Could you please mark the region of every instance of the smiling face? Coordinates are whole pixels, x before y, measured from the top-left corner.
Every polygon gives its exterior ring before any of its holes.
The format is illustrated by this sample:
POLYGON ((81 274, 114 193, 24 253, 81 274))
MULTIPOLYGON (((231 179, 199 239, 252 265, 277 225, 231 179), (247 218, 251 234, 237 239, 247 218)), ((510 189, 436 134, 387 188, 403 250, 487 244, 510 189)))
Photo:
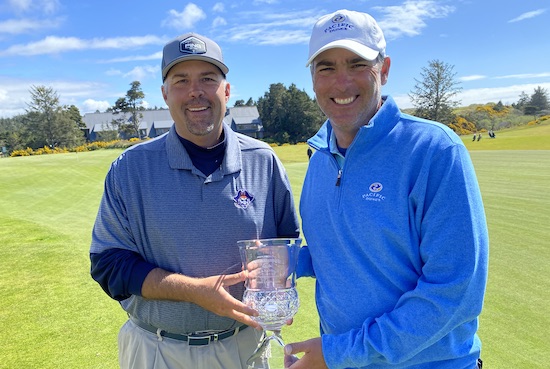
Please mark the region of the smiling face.
POLYGON ((346 49, 334 48, 325 51, 317 56, 312 63, 312 72, 313 88, 316 95, 317 103, 330 120, 336 136, 339 146, 344 148, 349 147, 360 127, 367 124, 381 105, 381 88, 387 81, 390 64, 390 60, 387 56, 383 62, 369 61, 346 49))
POLYGON ((222 124, 230 94, 230 86, 219 68, 210 63, 196 60, 192 60, 179 63, 172 67, 168 73, 165 81, 161 88, 164 100, 169 108, 171 115, 174 120, 177 133, 182 137, 202 147, 211 147, 219 142, 223 129, 222 124))

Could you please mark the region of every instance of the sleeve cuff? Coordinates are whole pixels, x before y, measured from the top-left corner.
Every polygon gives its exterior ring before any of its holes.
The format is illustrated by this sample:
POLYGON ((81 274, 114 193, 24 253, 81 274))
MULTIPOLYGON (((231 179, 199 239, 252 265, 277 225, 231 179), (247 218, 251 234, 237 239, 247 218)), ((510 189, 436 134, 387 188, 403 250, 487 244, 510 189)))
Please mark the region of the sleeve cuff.
POLYGON ((141 260, 135 264, 132 270, 128 286, 128 292, 133 295, 142 296, 142 287, 145 280, 147 276, 152 270, 156 268, 156 266, 147 262, 143 260, 141 260))

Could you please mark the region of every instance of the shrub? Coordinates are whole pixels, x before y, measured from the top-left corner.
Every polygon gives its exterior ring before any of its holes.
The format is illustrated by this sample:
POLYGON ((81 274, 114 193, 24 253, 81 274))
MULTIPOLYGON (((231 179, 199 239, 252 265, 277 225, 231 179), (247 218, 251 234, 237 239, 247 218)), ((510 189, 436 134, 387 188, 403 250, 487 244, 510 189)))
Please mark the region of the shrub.
POLYGON ((459 135, 465 135, 470 134, 476 131, 476 128, 474 124, 465 118, 461 116, 456 116, 454 121, 453 122, 449 124, 449 126, 453 131, 459 135))
POLYGON ((15 150, 10 153, 10 157, 37 155, 52 154, 74 152, 84 152, 102 149, 124 149, 142 141, 138 139, 127 140, 99 141, 90 142, 70 149, 57 147, 53 148, 46 146, 34 150, 28 147, 24 150, 15 150))
POLYGON ((29 151, 29 149, 30 149, 32 153, 32 149, 28 148, 24 150, 16 150, 12 151, 10 155, 11 157, 22 156, 29 156, 31 155, 29 151))

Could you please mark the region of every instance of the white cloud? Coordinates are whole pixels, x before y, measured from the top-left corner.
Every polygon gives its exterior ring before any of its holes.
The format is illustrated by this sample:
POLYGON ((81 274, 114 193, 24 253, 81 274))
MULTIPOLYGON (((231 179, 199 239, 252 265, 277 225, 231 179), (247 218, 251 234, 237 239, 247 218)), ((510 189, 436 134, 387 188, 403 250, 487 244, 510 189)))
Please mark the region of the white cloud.
POLYGON ((155 76, 160 75, 160 66, 155 66, 148 65, 144 66, 138 66, 134 68, 130 71, 124 74, 122 77, 129 78, 133 81, 142 81, 150 76, 155 76))
POLYGON ((108 70, 104 73, 108 76, 119 76, 123 74, 123 72, 117 69, 112 68, 108 70))
POLYGON ((59 9, 60 5, 59 1, 57 0, 43 0, 39 2, 39 3, 46 14, 50 14, 57 11, 59 9))
POLYGON ((199 7, 193 3, 188 3, 182 12, 179 12, 173 9, 168 12, 169 13, 168 17, 163 20, 161 24, 164 26, 176 29, 177 30, 185 30, 194 27, 195 24, 201 20, 206 18, 205 12, 199 7))
POLYGON ((309 10, 305 12, 291 12, 283 13, 261 12, 248 12, 239 14, 243 18, 250 18, 254 19, 254 23, 241 22, 238 26, 233 27, 226 32, 232 42, 244 42, 259 45, 308 44, 311 28, 320 15, 315 10, 309 10))
POLYGON ((224 12, 225 8, 223 3, 219 2, 214 5, 212 10, 215 12, 224 12))
POLYGON ((26 44, 22 44, 14 45, 3 51, 0 51, 0 56, 4 56, 21 55, 25 56, 49 54, 57 54, 72 51, 78 51, 94 49, 130 49, 152 44, 156 45, 165 42, 157 36, 147 35, 148 36, 126 37, 121 37, 102 39, 98 38, 87 40, 74 37, 67 37, 49 36, 39 41, 26 44))
POLYGON ((545 9, 539 9, 537 10, 524 13, 517 17, 508 21, 508 23, 512 23, 521 21, 532 18, 538 16, 542 14, 547 10, 545 9))
POLYGON ((259 28, 247 30, 249 31, 242 30, 231 37, 231 41, 236 41, 245 40, 252 43, 260 45, 284 45, 305 43, 309 40, 310 32, 305 30, 275 30, 267 31, 261 27, 257 27, 259 28))
POLYGON ((32 86, 45 86, 50 87, 60 96, 60 105, 76 105, 79 109, 83 109, 85 104, 80 101, 92 100, 94 96, 106 96, 105 89, 105 85, 91 81, 76 82, 72 81, 48 80, 30 80, 18 78, 14 78, 0 77, 0 117, 10 117, 24 113, 28 103, 32 100, 29 91, 32 86))
POLYGON ((82 104, 81 108, 80 109, 81 114, 89 113, 98 111, 103 112, 108 108, 112 106, 111 105, 108 101, 100 101, 92 99, 86 99, 82 104))
POLYGON ((529 95, 539 86, 546 89, 550 88, 550 83, 543 83, 541 84, 523 84, 490 88, 483 88, 462 90, 457 97, 462 101, 461 106, 467 106, 473 104, 483 104, 491 102, 496 103, 501 100, 503 104, 511 104, 517 102, 521 93, 525 92, 529 95))
POLYGON ((465 82, 479 80, 488 78, 486 77, 488 76, 480 75, 472 75, 468 76, 464 76, 459 78, 457 78, 461 81, 465 82))
POLYGON ((140 106, 146 109, 150 108, 150 106, 151 106, 149 102, 145 100, 142 100, 140 106))
POLYGON ((408 95, 406 94, 393 94, 395 95, 391 95, 400 109, 409 109, 414 107, 408 95))
POLYGON ((2 98, 0 100, 1 101, 0 108, 0 117, 8 117, 19 114, 25 114, 26 102, 30 100, 29 90, 32 84, 16 79, 0 78, 0 89, 2 98))
POLYGON ((137 55, 125 57, 117 58, 101 61, 101 63, 112 63, 129 62, 140 61, 157 60, 159 61, 159 63, 162 58, 162 51, 160 51, 153 54, 147 55, 137 55))
POLYGON ((276 4, 280 1, 276 0, 254 0, 253 3, 253 5, 273 4, 276 4))
POLYGON ((12 10, 17 13, 21 13, 36 12, 46 14, 52 14, 56 12, 60 8, 60 4, 58 0, 8 0, 8 3, 12 10))
POLYGON ((17 34, 30 33, 46 29, 57 28, 62 22, 61 17, 56 19, 46 19, 42 20, 30 19, 10 19, 0 22, 0 33, 16 35, 17 34))
MULTIPOLYGON (((524 92, 531 96, 536 87, 541 87, 550 91, 550 82, 548 83, 522 84, 489 88, 464 89, 456 96, 456 100, 460 100, 460 106, 468 106, 472 104, 484 104, 492 102, 496 104, 499 100, 504 104, 508 105, 517 102, 521 93, 524 92)), ((414 107, 407 94, 397 94, 392 96, 401 109, 408 109, 414 107)))
POLYGON ((9 5, 13 8, 14 11, 23 12, 27 11, 29 9, 32 2, 31 0, 8 0, 9 5))
POLYGON ((495 77, 495 79, 515 79, 536 78, 541 78, 550 77, 550 72, 544 72, 542 73, 521 74, 517 74, 509 75, 495 77))
POLYGON ((227 25, 227 21, 222 17, 219 17, 219 16, 215 18, 212 24, 212 25, 214 28, 227 25))
POLYGON ((445 18, 455 10, 454 6, 442 5, 435 1, 431 0, 409 0, 398 6, 374 7, 384 15, 379 18, 378 22, 384 33, 386 39, 395 39, 404 36, 415 36, 420 34, 422 29, 427 26, 425 19, 445 18))

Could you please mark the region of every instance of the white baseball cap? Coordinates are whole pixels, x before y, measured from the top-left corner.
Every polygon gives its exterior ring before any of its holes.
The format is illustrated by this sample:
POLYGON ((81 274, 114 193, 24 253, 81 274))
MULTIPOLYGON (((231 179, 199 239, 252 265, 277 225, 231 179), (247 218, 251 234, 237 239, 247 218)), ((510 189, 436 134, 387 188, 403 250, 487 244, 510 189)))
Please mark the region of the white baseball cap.
POLYGON ((373 60, 377 58, 379 54, 385 57, 385 52, 386 42, 382 31, 373 17, 366 13, 359 12, 342 9, 322 17, 317 21, 313 28, 309 45, 309 56, 306 67, 310 65, 315 58, 321 53, 329 49, 336 48, 343 48, 352 52, 367 60, 373 60))

